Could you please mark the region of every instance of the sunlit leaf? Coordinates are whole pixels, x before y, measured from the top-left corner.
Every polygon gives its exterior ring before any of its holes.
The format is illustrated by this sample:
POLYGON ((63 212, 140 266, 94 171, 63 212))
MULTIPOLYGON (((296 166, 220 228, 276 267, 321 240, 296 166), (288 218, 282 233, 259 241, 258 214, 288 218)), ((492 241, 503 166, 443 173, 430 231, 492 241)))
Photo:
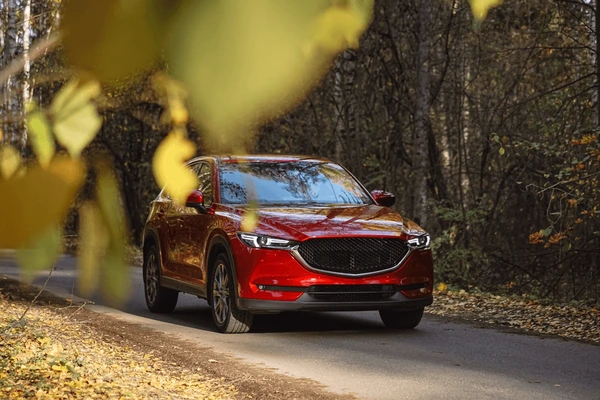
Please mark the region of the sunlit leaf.
POLYGON ((79 232, 78 255, 78 288, 82 295, 87 296, 91 295, 97 287, 99 282, 101 260, 104 256, 108 246, 110 235, 108 229, 105 227, 100 210, 94 205, 89 203, 81 206, 79 213, 80 228, 79 232))
POLYGON ((163 123, 171 123, 175 125, 185 125, 188 121, 189 115, 185 103, 188 93, 181 83, 164 74, 161 73, 154 76, 153 83, 155 88, 166 100, 166 105, 165 112, 161 118, 163 123))
POLYGON ((490 9, 499 5, 502 4, 502 0, 469 0, 469 1, 474 18, 478 21, 483 21, 486 17, 490 9))
POLYGON ((93 140, 101 126, 102 120, 91 100, 100 94, 100 87, 97 81, 90 80, 80 85, 78 80, 74 80, 65 85, 57 95, 52 104, 50 110, 54 118, 54 131, 57 139, 69 152, 74 157, 78 157, 83 149, 93 140))
POLYGON ((13 147, 9 145, 5 145, 0 147, 0 174, 3 179, 7 180, 11 178, 19 168, 21 165, 21 157, 19 152, 13 147))
POLYGON ((68 58, 77 66, 93 73, 99 78, 105 80, 112 80, 125 77, 141 70, 153 62, 158 56, 162 42, 161 37, 167 31, 162 25, 163 21, 169 19, 168 10, 173 7, 174 0, 167 2, 159 0, 73 0, 65 3, 62 24, 66 35, 63 41, 68 58))
POLYGON ((56 157, 46 169, 39 166, 28 169, 23 175, 6 181, 0 181, 0 244, 0 248, 18 248, 26 245, 31 240, 41 234, 51 226, 62 221, 68 208, 82 183, 85 175, 85 168, 80 161, 64 157, 56 157))
POLYGON ((256 200, 250 200, 249 206, 242 216, 240 227, 241 231, 246 232, 253 232, 258 225, 259 221, 259 217, 257 211, 257 204, 256 200))
POLYGON ((44 113, 38 109, 34 109, 27 115, 27 126, 32 147, 37 157, 39 164, 44 168, 48 166, 55 152, 55 145, 54 138, 51 132, 50 125, 44 113))
POLYGON ((349 48, 357 48, 360 36, 365 28, 365 21, 364 16, 356 9, 348 4, 344 5, 334 5, 330 7, 318 17, 315 26, 315 35, 313 39, 313 46, 322 48, 330 53, 335 54, 349 48))
POLYGON ((206 144, 217 151, 230 151, 249 142, 249 134, 261 123, 282 113, 300 101, 311 87, 315 85, 325 72, 336 53, 350 46, 355 46, 359 36, 366 28, 372 12, 372 1, 361 0, 349 1, 312 0, 298 1, 260 0, 248 1, 223 0, 194 2, 175 20, 179 28, 172 37, 173 74, 189 88, 192 113, 201 123, 208 138, 206 144))
POLYGON ((128 289, 130 285, 128 271, 126 263, 127 223, 117 181, 107 165, 101 164, 98 167, 97 190, 97 197, 99 209, 105 229, 109 234, 108 248, 102 262, 102 275, 103 290, 113 304, 118 304, 125 300, 129 294, 128 289))
POLYGON ((109 301, 113 304, 122 304, 129 296, 131 287, 128 267, 125 261, 125 244, 112 241, 105 256, 103 264, 102 273, 103 292, 108 296, 109 301))
POLYGON ((38 271, 51 268, 61 251, 62 237, 62 232, 58 225, 53 225, 34 238, 25 246, 19 249, 16 253, 16 258, 26 279, 31 279, 34 273, 38 271))
POLYGON ((198 181, 196 176, 184 163, 195 154, 195 145, 185 137, 182 131, 178 130, 174 130, 163 141, 156 150, 153 160, 153 172, 157 183, 160 187, 164 187, 168 195, 178 204, 183 204, 190 193, 198 187, 198 181))

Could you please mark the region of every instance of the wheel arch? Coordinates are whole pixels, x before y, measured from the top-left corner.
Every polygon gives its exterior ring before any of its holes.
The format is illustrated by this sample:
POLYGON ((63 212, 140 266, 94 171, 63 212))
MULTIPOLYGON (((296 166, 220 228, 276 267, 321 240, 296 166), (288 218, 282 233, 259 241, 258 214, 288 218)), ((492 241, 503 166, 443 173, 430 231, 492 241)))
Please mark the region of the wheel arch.
MULTIPOLYGON (((239 295, 239 289, 237 284, 236 267, 235 259, 231 250, 231 246, 228 239, 221 234, 217 234, 210 240, 209 250, 207 260, 206 270, 207 294, 212 291, 212 282, 210 278, 212 274, 212 270, 216 259, 219 254, 225 253, 230 263, 234 281, 236 284, 236 294, 235 292, 236 299, 239 295)), ((211 296, 207 295, 207 298, 209 305, 212 300, 211 296)))

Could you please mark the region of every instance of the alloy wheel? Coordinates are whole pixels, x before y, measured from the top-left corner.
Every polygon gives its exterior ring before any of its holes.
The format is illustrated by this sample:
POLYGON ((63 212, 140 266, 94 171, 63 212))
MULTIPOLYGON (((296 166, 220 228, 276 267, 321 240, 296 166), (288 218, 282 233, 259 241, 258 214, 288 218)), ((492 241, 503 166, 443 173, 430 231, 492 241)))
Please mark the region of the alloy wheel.
POLYGON ((147 259, 145 280, 146 286, 146 296, 149 303, 154 304, 156 300, 157 295, 158 279, 158 265, 155 254, 150 254, 147 259))
POLYGON ((225 264, 220 262, 216 267, 213 284, 213 307, 215 318, 219 324, 224 324, 226 321, 230 312, 229 276, 225 264))

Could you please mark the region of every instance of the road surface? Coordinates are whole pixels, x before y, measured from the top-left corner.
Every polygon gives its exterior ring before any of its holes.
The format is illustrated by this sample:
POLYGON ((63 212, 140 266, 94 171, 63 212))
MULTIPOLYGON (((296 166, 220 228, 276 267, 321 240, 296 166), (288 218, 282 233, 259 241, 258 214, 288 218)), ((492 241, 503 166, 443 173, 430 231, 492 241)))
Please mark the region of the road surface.
MULTIPOLYGON (((313 379, 325 385, 333 392, 355 394, 358 398, 371 399, 600 399, 600 347, 576 342, 509 333, 446 322, 426 315, 417 329, 410 331, 389 330, 384 328, 377 312, 305 313, 257 316, 252 332, 240 335, 226 335, 217 333, 213 325, 209 308, 204 301, 190 295, 182 295, 174 314, 158 315, 148 312, 144 301, 141 268, 131 267, 130 272, 132 282, 130 299, 118 310, 106 307, 106 301, 100 296, 91 299, 97 303, 89 308, 135 323, 210 347, 217 351, 297 377, 313 379)), ((64 255, 57 265, 47 287, 56 294, 68 295, 74 292, 76 259, 64 255)), ((11 256, 0 256, 0 274, 17 278, 19 272, 11 256)), ((33 283, 42 286, 47 273, 39 273, 33 283)))

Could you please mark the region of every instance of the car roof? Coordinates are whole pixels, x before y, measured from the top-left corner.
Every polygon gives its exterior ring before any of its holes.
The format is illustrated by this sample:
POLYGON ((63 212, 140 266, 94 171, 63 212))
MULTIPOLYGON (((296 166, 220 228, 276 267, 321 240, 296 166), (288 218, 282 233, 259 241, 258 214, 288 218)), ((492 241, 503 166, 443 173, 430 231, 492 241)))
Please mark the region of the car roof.
POLYGON ((262 162, 266 163, 273 162, 279 163, 286 162, 295 162, 300 161, 320 163, 325 162, 331 162, 331 160, 324 158, 314 157, 299 155, 290 155, 268 154, 258 154, 256 155, 216 155, 197 157, 189 161, 191 164, 191 162, 209 159, 213 159, 219 163, 232 163, 255 162, 262 162))

